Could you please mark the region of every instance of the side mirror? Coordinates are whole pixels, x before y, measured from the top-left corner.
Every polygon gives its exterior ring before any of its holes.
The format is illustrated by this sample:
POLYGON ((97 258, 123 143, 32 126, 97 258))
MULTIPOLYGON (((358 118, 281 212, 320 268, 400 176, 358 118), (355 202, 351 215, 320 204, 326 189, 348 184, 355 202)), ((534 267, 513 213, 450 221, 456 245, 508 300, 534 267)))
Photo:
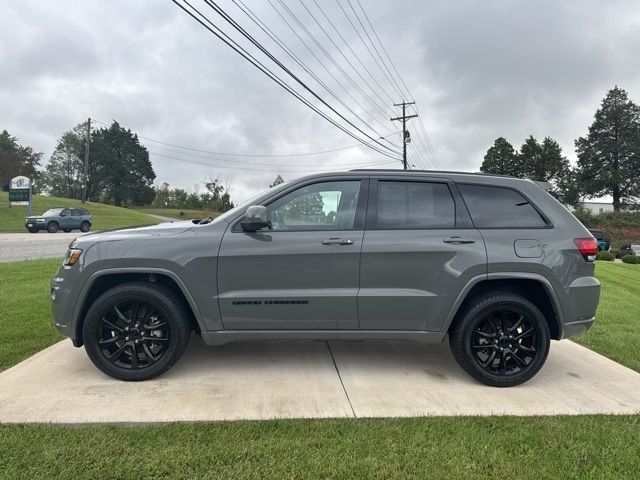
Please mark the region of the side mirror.
POLYGON ((60 213, 61 218, 63 216, 67 216, 67 213, 64 211, 60 213))
POLYGON ((267 207, 263 206, 252 206, 248 207, 244 217, 240 224, 241 228, 246 232, 253 232, 265 228, 269 228, 271 224, 268 219, 267 207))

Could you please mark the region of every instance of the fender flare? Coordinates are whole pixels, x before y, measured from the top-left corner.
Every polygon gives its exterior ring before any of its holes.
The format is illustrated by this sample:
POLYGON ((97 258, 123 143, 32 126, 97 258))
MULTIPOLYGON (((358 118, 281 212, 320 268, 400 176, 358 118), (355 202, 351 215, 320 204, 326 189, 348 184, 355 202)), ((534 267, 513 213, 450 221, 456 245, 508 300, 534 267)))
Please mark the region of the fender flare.
POLYGON ((540 274, 528 272, 493 272, 488 274, 478 275, 470 279, 456 299, 452 306, 444 324, 442 333, 446 334, 461 306, 463 302, 467 297, 472 288, 484 281, 508 279, 519 280, 523 279, 536 281, 542 284, 551 300, 552 306, 557 316, 556 320, 559 334, 559 338, 564 338, 564 314, 558 297, 550 281, 544 276, 540 274))
POLYGON ((75 303, 73 313, 74 337, 78 338, 82 323, 80 317, 83 308, 89 292, 97 279, 108 275, 119 274, 150 274, 163 275, 172 279, 179 287, 193 313, 201 332, 207 331, 201 314, 196 303, 181 278, 174 272, 168 269, 151 267, 114 267, 99 270, 91 275, 84 284, 75 303))

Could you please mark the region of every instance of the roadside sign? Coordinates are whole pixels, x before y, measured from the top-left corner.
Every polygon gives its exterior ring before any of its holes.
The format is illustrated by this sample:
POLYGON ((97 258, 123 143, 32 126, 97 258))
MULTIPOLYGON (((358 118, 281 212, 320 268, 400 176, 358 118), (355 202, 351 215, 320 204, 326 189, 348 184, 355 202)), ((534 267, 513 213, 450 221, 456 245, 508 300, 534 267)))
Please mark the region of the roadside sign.
POLYGON ((28 215, 31 215, 32 182, 27 176, 17 176, 11 179, 9 191, 9 206, 20 205, 28 205, 28 215))

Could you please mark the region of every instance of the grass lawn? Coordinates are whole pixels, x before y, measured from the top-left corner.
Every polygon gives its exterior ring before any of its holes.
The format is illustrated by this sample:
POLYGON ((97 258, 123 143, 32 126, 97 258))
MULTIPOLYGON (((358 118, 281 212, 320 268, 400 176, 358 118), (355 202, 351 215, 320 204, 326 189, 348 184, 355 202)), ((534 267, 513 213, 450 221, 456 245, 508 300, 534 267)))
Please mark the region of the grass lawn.
MULTIPOLYGON (((152 426, 0 426, 0 478, 274 478, 376 478, 380 479, 467 478, 531 479, 548 478, 636 478, 640 467, 640 416, 562 416, 554 417, 440 417, 407 419, 285 420, 262 422, 225 422, 213 424, 175 424, 152 426)), ((59 339, 49 320, 48 282, 61 260, 55 259, 0 264, 0 370, 7 368, 59 339)), ((576 341, 640 372, 640 330, 637 326, 636 308, 640 305, 640 266, 598 262, 596 273, 604 285, 596 325, 576 341)))
MULTIPOLYGON (((136 210, 97 203, 87 202, 85 205, 93 217, 93 230, 106 230, 131 226, 158 223, 156 219, 136 210)), ((0 232, 26 232, 24 221, 27 214, 27 206, 16 206, 8 208, 8 192, 0 192, 0 232)), ((69 199, 36 195, 33 199, 32 215, 40 215, 50 208, 63 207, 76 207, 82 205, 80 201, 69 199)))
POLYGON ((579 417, 439 417, 408 419, 307 420, 284 420, 260 422, 228 422, 213 424, 178 424, 158 426, 94 426, 72 427, 50 426, 0 426, 0 476, 7 478, 124 478, 317 479, 476 479, 485 478, 500 479, 635 478, 640 468, 640 416, 583 416, 579 417))
POLYGON ((216 212, 205 210, 179 209, 163 208, 137 208, 136 206, 135 210, 142 213, 170 217, 172 218, 186 220, 198 218, 203 219, 201 218, 215 217, 221 214, 220 212, 216 212))
POLYGON ((25 261, 0 263, 0 371, 4 370, 63 338, 51 323, 51 316, 49 302, 49 280, 56 273, 62 259, 42 259, 25 261))

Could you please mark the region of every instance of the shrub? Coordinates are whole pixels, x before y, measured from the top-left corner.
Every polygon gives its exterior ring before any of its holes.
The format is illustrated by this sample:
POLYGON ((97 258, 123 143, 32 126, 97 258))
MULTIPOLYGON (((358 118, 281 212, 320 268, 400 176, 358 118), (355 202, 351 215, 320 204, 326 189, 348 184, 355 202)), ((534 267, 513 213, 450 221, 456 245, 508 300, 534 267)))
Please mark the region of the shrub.
POLYGON ((612 261, 614 260, 614 256, 611 252, 605 251, 599 251, 596 256, 596 260, 608 261, 612 261))
POLYGON ((640 264, 640 256, 629 254, 627 254, 622 257, 622 261, 625 263, 632 264, 640 264))

